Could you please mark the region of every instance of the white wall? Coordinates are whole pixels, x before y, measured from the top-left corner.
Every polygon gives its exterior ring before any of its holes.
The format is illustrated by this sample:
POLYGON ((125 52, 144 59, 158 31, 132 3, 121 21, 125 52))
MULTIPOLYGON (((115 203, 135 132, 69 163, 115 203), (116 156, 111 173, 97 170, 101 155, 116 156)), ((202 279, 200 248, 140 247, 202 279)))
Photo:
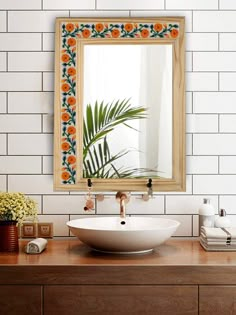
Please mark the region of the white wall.
MULTIPOLYGON (((187 147, 187 193, 179 193, 157 194, 153 200, 145 202, 140 199, 140 195, 134 195, 128 209, 130 214, 149 214, 163 215, 178 219, 182 224, 177 234, 183 236, 194 236, 197 232, 197 210, 203 197, 209 196, 216 209, 224 207, 236 226, 236 22, 236 2, 231 0, 76 0, 7 0, 0 0, 0 152, 0 190, 21 191, 33 196, 39 202, 40 220, 51 221, 55 223, 55 236, 67 236, 69 232, 64 222, 84 214, 83 208, 85 199, 83 194, 71 193, 54 193, 52 185, 53 107, 53 85, 54 25, 55 17, 104 16, 108 17, 171 16, 186 16, 186 53, 187 147)), ((118 208, 113 195, 108 194, 103 202, 96 202, 96 212, 90 214, 118 214, 118 208)))

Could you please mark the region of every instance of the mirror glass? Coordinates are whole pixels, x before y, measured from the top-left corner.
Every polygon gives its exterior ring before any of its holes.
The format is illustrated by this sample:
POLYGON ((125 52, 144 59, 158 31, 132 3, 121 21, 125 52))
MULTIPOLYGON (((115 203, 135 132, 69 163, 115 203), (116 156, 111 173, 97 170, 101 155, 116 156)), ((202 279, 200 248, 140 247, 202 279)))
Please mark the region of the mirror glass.
POLYGON ((83 45, 83 115, 84 119, 83 138, 83 178, 140 178, 144 177, 169 178, 173 177, 172 163, 173 159, 172 149, 173 141, 173 97, 172 93, 173 71, 173 44, 146 43, 142 44, 97 44, 88 43, 83 45))

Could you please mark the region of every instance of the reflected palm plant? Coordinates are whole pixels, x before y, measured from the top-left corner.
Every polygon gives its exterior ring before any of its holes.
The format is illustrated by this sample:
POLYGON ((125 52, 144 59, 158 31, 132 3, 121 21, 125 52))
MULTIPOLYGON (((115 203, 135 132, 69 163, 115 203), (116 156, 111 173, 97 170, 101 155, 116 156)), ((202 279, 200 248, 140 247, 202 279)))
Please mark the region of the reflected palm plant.
POLYGON ((86 107, 83 122, 83 178, 117 178, 138 177, 145 169, 138 168, 116 167, 115 162, 122 157, 128 154, 131 150, 125 149, 115 154, 112 154, 109 145, 107 137, 117 126, 122 125, 134 129, 129 124, 130 121, 138 119, 143 119, 147 118, 146 108, 142 107, 132 107, 129 101, 125 99, 123 100, 117 100, 114 104, 114 102, 106 104, 102 101, 99 105, 97 100, 93 108, 89 103, 86 107))

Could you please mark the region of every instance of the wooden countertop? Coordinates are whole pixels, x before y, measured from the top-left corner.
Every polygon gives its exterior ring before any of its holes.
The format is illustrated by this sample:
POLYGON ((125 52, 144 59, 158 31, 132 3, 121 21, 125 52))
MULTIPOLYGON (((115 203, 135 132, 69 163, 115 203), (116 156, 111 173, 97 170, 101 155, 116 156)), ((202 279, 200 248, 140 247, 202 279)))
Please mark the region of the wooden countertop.
POLYGON ((31 283, 58 284, 151 284, 236 284, 236 252, 206 252, 200 245, 198 240, 184 240, 171 239, 166 243, 155 249, 152 253, 140 255, 117 255, 105 254, 93 251, 76 239, 69 239, 65 240, 49 240, 47 248, 43 253, 35 255, 31 255, 24 253, 24 247, 27 241, 20 241, 20 249, 19 253, 0 253, 0 284, 27 284, 31 283))
POLYGON ((152 252, 147 254, 131 255, 118 255, 102 253, 94 251, 76 239, 66 239, 62 240, 49 240, 46 250, 40 254, 32 255, 24 253, 24 247, 27 241, 20 241, 20 249, 19 253, 0 253, 0 265, 28 265, 26 266, 35 265, 51 265, 55 266, 60 265, 141 265, 154 265, 158 266, 163 265, 172 265, 170 266, 185 265, 194 266, 205 265, 209 266, 230 265, 236 266, 236 252, 206 252, 200 245, 198 240, 180 240, 172 239, 157 248, 152 252))

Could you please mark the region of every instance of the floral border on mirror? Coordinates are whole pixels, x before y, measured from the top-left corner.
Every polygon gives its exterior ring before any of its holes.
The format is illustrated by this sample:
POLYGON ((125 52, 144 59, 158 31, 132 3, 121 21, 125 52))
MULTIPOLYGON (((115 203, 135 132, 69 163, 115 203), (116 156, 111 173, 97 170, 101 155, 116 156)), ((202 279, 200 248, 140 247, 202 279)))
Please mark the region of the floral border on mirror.
POLYGON ((93 22, 85 23, 65 22, 61 22, 60 26, 61 28, 60 58, 61 64, 60 76, 61 80, 61 94, 60 98, 61 108, 61 172, 60 176, 62 184, 76 184, 76 133, 77 135, 76 116, 77 99, 76 90, 78 85, 76 81, 76 65, 77 61, 76 50, 77 40, 82 39, 94 38, 113 39, 124 38, 145 39, 149 38, 158 39, 176 39, 179 35, 179 23, 175 22, 171 23, 128 23, 115 22, 111 23, 93 22))

